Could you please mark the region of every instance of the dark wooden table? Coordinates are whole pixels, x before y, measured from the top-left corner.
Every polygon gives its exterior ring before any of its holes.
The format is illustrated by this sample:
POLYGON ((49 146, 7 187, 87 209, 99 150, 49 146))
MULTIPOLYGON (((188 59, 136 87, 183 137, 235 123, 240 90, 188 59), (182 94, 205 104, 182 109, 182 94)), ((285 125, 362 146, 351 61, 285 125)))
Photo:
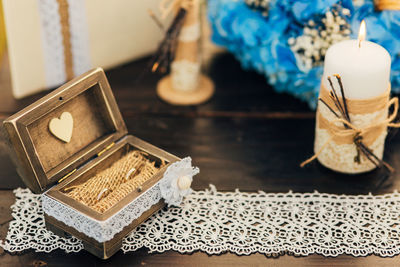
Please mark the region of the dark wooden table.
MULTIPOLYGON (((243 191, 263 190, 269 192, 308 192, 316 190, 322 192, 352 194, 378 194, 390 192, 400 188, 400 179, 399 172, 381 184, 381 176, 378 172, 357 176, 347 176, 332 172, 315 163, 303 169, 298 164, 312 154, 314 131, 314 112, 310 110, 306 104, 286 94, 278 94, 267 84, 265 78, 251 72, 243 71, 237 61, 230 55, 224 52, 214 52, 208 55, 205 66, 205 72, 215 81, 216 93, 212 100, 200 106, 182 107, 171 106, 159 100, 155 92, 156 83, 160 76, 147 74, 139 84, 134 84, 135 76, 145 68, 146 58, 106 72, 130 133, 179 156, 191 155, 195 163, 202 169, 193 184, 194 189, 203 189, 212 183, 220 190, 233 190, 237 188, 243 191)), ((277 258, 268 258, 263 255, 239 256, 228 253, 217 256, 209 256, 205 253, 197 252, 190 255, 183 255, 172 251, 160 254, 150 254, 144 249, 126 254, 120 252, 107 261, 100 260, 85 251, 71 254, 57 251, 48 254, 29 252, 14 256, 0 250, 0 266, 116 266, 154 265, 173 266, 181 265, 192 266, 275 265, 279 266, 298 265, 324 265, 391 266, 400 264, 400 257, 384 258, 373 256, 355 258, 351 256, 343 255, 336 258, 327 258, 317 255, 305 257, 297 257, 285 255, 277 258)), ((24 186, 17 175, 0 141, 0 239, 4 239, 11 218, 10 206, 14 201, 12 189, 24 186)), ((11 93, 8 64, 4 61, 0 73, 0 121, 44 95, 43 93, 20 100, 13 100, 11 93)), ((400 135, 391 139, 386 146, 385 157, 396 169, 400 170, 400 135)))

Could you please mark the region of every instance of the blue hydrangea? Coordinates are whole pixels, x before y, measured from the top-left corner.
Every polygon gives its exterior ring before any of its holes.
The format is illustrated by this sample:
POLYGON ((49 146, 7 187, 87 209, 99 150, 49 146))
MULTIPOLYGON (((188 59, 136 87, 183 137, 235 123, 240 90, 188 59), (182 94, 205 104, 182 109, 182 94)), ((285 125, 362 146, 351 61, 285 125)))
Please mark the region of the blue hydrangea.
POLYGON ((269 82, 279 92, 286 92, 308 102, 311 108, 315 108, 323 69, 322 65, 316 65, 311 69, 305 69, 300 61, 293 52, 288 43, 289 38, 301 35, 309 20, 318 21, 326 12, 339 5, 351 11, 348 21, 351 26, 351 38, 356 38, 361 19, 365 19, 368 26, 368 39, 381 45, 387 49, 392 57, 392 71, 391 76, 392 88, 393 92, 400 92, 400 11, 384 11, 380 12, 374 11, 373 0, 366 0, 362 6, 353 6, 352 0, 271 0, 269 5, 268 16, 264 16, 258 11, 253 10, 245 4, 243 0, 208 0, 208 15, 213 31, 212 40, 217 44, 225 47, 237 57, 244 69, 252 69, 266 76, 269 82))

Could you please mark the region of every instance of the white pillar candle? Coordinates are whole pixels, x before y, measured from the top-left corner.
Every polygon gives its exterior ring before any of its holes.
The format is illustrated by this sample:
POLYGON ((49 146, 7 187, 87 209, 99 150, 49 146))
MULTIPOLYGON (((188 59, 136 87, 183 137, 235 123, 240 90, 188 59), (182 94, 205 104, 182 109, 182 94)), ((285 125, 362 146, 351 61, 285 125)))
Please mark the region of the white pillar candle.
MULTIPOLYGON (((358 40, 351 40, 343 41, 334 45, 329 48, 325 57, 324 72, 322 80, 322 84, 329 92, 331 88, 327 77, 331 77, 336 92, 340 98, 341 94, 340 87, 334 75, 336 74, 340 75, 343 85, 346 99, 350 100, 354 103, 372 103, 381 96, 386 97, 387 90, 390 89, 390 71, 391 59, 389 53, 381 46, 372 42, 364 41, 365 37, 365 23, 362 23, 358 40)), ((333 138, 335 134, 328 130, 332 130, 329 125, 342 125, 334 122, 337 118, 331 111, 331 110, 320 102, 318 106, 314 152, 317 154, 318 159, 321 164, 333 170, 345 173, 360 173, 373 170, 376 166, 365 157, 360 155, 355 144, 347 139, 345 142, 333 138)), ((350 104, 348 107, 351 122, 354 126, 362 129, 372 124, 383 120, 387 118, 388 112, 387 108, 356 113, 350 104)), ((386 129, 375 138, 369 141, 368 148, 381 160, 383 156, 385 138, 387 133, 386 129)), ((335 105, 331 107, 335 110, 335 105)), ((336 114, 341 114, 338 110, 336 114)))
MULTIPOLYGON (((340 42, 331 46, 326 53, 324 65, 324 72, 322 82, 329 91, 330 87, 327 77, 338 74, 342 77, 342 81, 345 89, 345 94, 346 98, 355 99, 369 99, 381 95, 388 89, 390 78, 390 73, 391 59, 389 54, 385 48, 375 43, 368 41, 364 41, 365 33, 362 29, 365 25, 360 27, 359 40, 348 40, 340 42)), ((331 78, 336 88, 339 88, 335 79, 331 78)), ((340 94, 338 89, 338 94, 340 94)))

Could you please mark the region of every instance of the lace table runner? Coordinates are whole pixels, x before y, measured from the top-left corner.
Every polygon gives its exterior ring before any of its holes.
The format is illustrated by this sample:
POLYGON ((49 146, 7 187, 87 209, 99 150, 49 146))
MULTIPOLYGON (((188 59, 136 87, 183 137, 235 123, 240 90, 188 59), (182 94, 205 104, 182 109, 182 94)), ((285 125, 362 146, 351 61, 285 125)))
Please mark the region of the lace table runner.
MULTIPOLYGON (((144 247, 151 252, 161 252, 172 250, 183 253, 201 251, 211 254, 231 252, 241 255, 247 255, 258 252, 270 256, 286 253, 305 256, 315 253, 326 256, 336 256, 343 254, 362 256, 373 254, 384 257, 388 257, 400 254, 400 194, 396 192, 380 196, 366 195, 356 196, 315 193, 271 193, 218 192, 212 184, 208 190, 196 191, 184 200, 180 208, 169 208, 158 212, 141 225, 124 240, 122 248, 124 252, 134 251, 144 247)), ((39 195, 32 194, 28 189, 16 189, 16 203, 11 207, 14 220, 10 222, 7 238, 0 245, 9 252, 14 252, 30 249, 40 252, 49 252, 59 248, 69 252, 76 252, 83 249, 81 242, 74 238, 61 238, 46 230, 39 195)))

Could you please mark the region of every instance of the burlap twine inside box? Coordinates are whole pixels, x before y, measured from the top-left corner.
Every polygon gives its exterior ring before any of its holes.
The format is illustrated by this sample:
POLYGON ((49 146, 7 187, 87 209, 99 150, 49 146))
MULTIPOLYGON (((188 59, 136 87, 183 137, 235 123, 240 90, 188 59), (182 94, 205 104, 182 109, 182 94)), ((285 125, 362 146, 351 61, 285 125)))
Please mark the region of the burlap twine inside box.
MULTIPOLYGON (((353 174, 365 172, 372 170, 377 167, 362 154, 359 163, 354 160, 358 153, 356 145, 354 143, 354 136, 350 134, 346 136, 336 134, 344 128, 343 123, 337 121, 337 117, 333 113, 327 106, 320 103, 318 106, 316 118, 316 129, 314 149, 315 154, 318 154, 318 161, 323 165, 333 170, 340 172, 353 174)), ((362 129, 369 128, 363 134, 363 143, 381 160, 383 156, 385 139, 387 134, 387 124, 378 123, 384 121, 388 118, 388 113, 390 89, 390 84, 387 90, 384 94, 374 98, 365 100, 347 99, 346 100, 352 125, 362 129), (367 128, 371 125, 376 125, 375 127, 367 128)), ((320 91, 320 98, 326 102, 331 108, 336 106, 330 97, 328 89, 322 85, 320 91)))
POLYGON ((130 193, 139 188, 142 184, 148 180, 161 168, 166 164, 163 162, 160 167, 156 167, 154 162, 148 159, 144 153, 138 150, 129 152, 106 169, 101 171, 83 183, 68 187, 63 191, 66 195, 86 205, 97 212, 103 213, 121 200, 130 193), (130 171, 132 175, 128 175, 130 171))

